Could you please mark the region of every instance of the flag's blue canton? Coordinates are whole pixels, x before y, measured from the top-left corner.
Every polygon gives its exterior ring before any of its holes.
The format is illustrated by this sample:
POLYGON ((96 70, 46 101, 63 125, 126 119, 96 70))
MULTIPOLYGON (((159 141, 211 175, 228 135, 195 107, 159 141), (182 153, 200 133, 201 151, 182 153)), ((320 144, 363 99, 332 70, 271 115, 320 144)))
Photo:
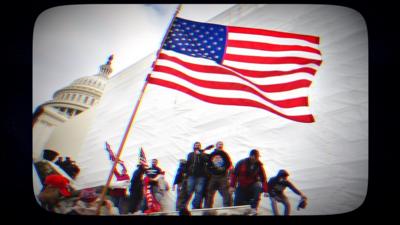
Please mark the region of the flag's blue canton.
POLYGON ((226 33, 226 27, 221 25, 202 23, 185 20, 180 18, 176 18, 172 26, 163 48, 163 49, 170 50, 184 54, 194 57, 199 57, 208 59, 221 63, 225 51, 226 33))

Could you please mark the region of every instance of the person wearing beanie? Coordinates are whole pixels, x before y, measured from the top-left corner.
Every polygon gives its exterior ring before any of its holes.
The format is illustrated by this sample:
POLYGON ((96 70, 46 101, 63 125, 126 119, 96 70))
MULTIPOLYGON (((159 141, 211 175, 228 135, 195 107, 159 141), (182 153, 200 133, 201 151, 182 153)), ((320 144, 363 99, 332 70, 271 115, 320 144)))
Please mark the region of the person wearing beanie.
POLYGON ((251 205, 252 214, 256 214, 260 198, 261 193, 263 192, 267 195, 267 179, 265 171, 262 164, 259 160, 260 155, 258 150, 254 149, 250 151, 249 157, 241 160, 236 164, 234 171, 231 175, 229 192, 231 193, 235 192, 235 196, 234 203, 235 206, 242 205, 251 205))
POLYGON ((303 202, 301 206, 305 205, 304 206, 305 208, 307 197, 300 191, 287 179, 289 175, 287 171, 282 169, 278 171, 278 174, 274 177, 270 178, 268 182, 269 190, 268 192, 270 197, 271 203, 271 207, 274 215, 279 215, 279 210, 278 212, 277 204, 278 202, 283 204, 284 206, 284 215, 288 215, 290 214, 290 210, 291 208, 290 203, 287 197, 284 193, 284 192, 287 186, 288 187, 295 193, 301 197, 300 203, 303 202))

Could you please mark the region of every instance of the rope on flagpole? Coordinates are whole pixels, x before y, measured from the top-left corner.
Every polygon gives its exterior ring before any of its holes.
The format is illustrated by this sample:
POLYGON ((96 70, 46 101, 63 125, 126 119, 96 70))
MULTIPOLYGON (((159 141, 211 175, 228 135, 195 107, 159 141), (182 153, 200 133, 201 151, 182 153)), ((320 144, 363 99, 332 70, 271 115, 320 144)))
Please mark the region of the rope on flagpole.
POLYGON ((161 45, 158 51, 157 52, 156 58, 153 63, 152 66, 151 72, 147 75, 145 82, 138 100, 136 104, 127 127, 126 128, 123 138, 119 147, 118 152, 116 156, 116 160, 114 161, 113 166, 109 174, 106 184, 103 189, 101 194, 99 203, 98 204, 96 214, 99 215, 101 207, 104 201, 105 195, 108 189, 112 179, 114 173, 112 172, 115 170, 127 138, 137 112, 146 88, 148 83, 148 79, 150 75, 154 68, 155 64, 158 59, 161 50, 166 40, 171 28, 173 23, 179 12, 181 8, 181 4, 179 4, 176 10, 167 30, 161 43, 161 45))

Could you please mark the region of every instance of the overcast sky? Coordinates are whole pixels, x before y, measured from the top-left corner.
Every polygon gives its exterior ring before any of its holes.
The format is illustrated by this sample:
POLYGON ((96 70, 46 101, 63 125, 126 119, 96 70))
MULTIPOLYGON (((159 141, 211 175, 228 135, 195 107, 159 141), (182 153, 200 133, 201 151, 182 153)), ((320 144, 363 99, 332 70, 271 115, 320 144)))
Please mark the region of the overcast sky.
MULTIPOLYGON (((177 4, 166 4, 162 5, 75 5, 61 6, 48 9, 40 14, 35 23, 33 39, 33 99, 32 112, 41 104, 51 99, 54 92, 68 85, 73 81, 81 77, 93 75, 98 73, 100 65, 105 63, 109 55, 114 54, 114 59, 112 65, 114 75, 159 48, 163 37, 176 8, 177 4)), ((234 5, 205 5, 189 4, 183 6, 179 16, 183 18, 205 22, 234 5)))

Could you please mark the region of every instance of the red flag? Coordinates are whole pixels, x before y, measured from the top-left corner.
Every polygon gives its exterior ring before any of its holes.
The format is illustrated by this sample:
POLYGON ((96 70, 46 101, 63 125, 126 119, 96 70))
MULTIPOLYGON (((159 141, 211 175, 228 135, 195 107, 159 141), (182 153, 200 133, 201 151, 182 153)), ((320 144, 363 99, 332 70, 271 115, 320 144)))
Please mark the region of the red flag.
POLYGON ((143 185, 145 197, 146 198, 147 208, 144 212, 144 213, 148 214, 150 213, 157 212, 161 211, 161 206, 159 202, 157 200, 152 192, 150 182, 150 178, 146 176, 143 181, 144 183, 144 187, 143 185))
POLYGON ((109 146, 108 142, 104 143, 106 144, 106 150, 108 151, 110 158, 110 160, 115 161, 115 156, 112 150, 110 144, 109 146))
POLYGON ((287 119, 306 123, 315 122, 309 110, 308 91, 317 69, 322 62, 319 47, 319 37, 259 29, 228 26, 197 22, 176 18, 168 35, 152 73, 149 78, 149 83, 177 90, 209 103, 227 105, 246 106, 259 108, 269 111, 287 119))
MULTIPOLYGON (((117 179, 117 181, 124 180, 129 180, 130 178, 128 174, 127 175, 127 171, 123 161, 121 160, 119 160, 118 163, 122 168, 121 174, 116 167, 113 172, 117 179)), ((110 160, 114 162, 116 159, 116 158, 112 150, 110 145, 106 142, 106 149, 108 152, 110 156, 110 160)))

